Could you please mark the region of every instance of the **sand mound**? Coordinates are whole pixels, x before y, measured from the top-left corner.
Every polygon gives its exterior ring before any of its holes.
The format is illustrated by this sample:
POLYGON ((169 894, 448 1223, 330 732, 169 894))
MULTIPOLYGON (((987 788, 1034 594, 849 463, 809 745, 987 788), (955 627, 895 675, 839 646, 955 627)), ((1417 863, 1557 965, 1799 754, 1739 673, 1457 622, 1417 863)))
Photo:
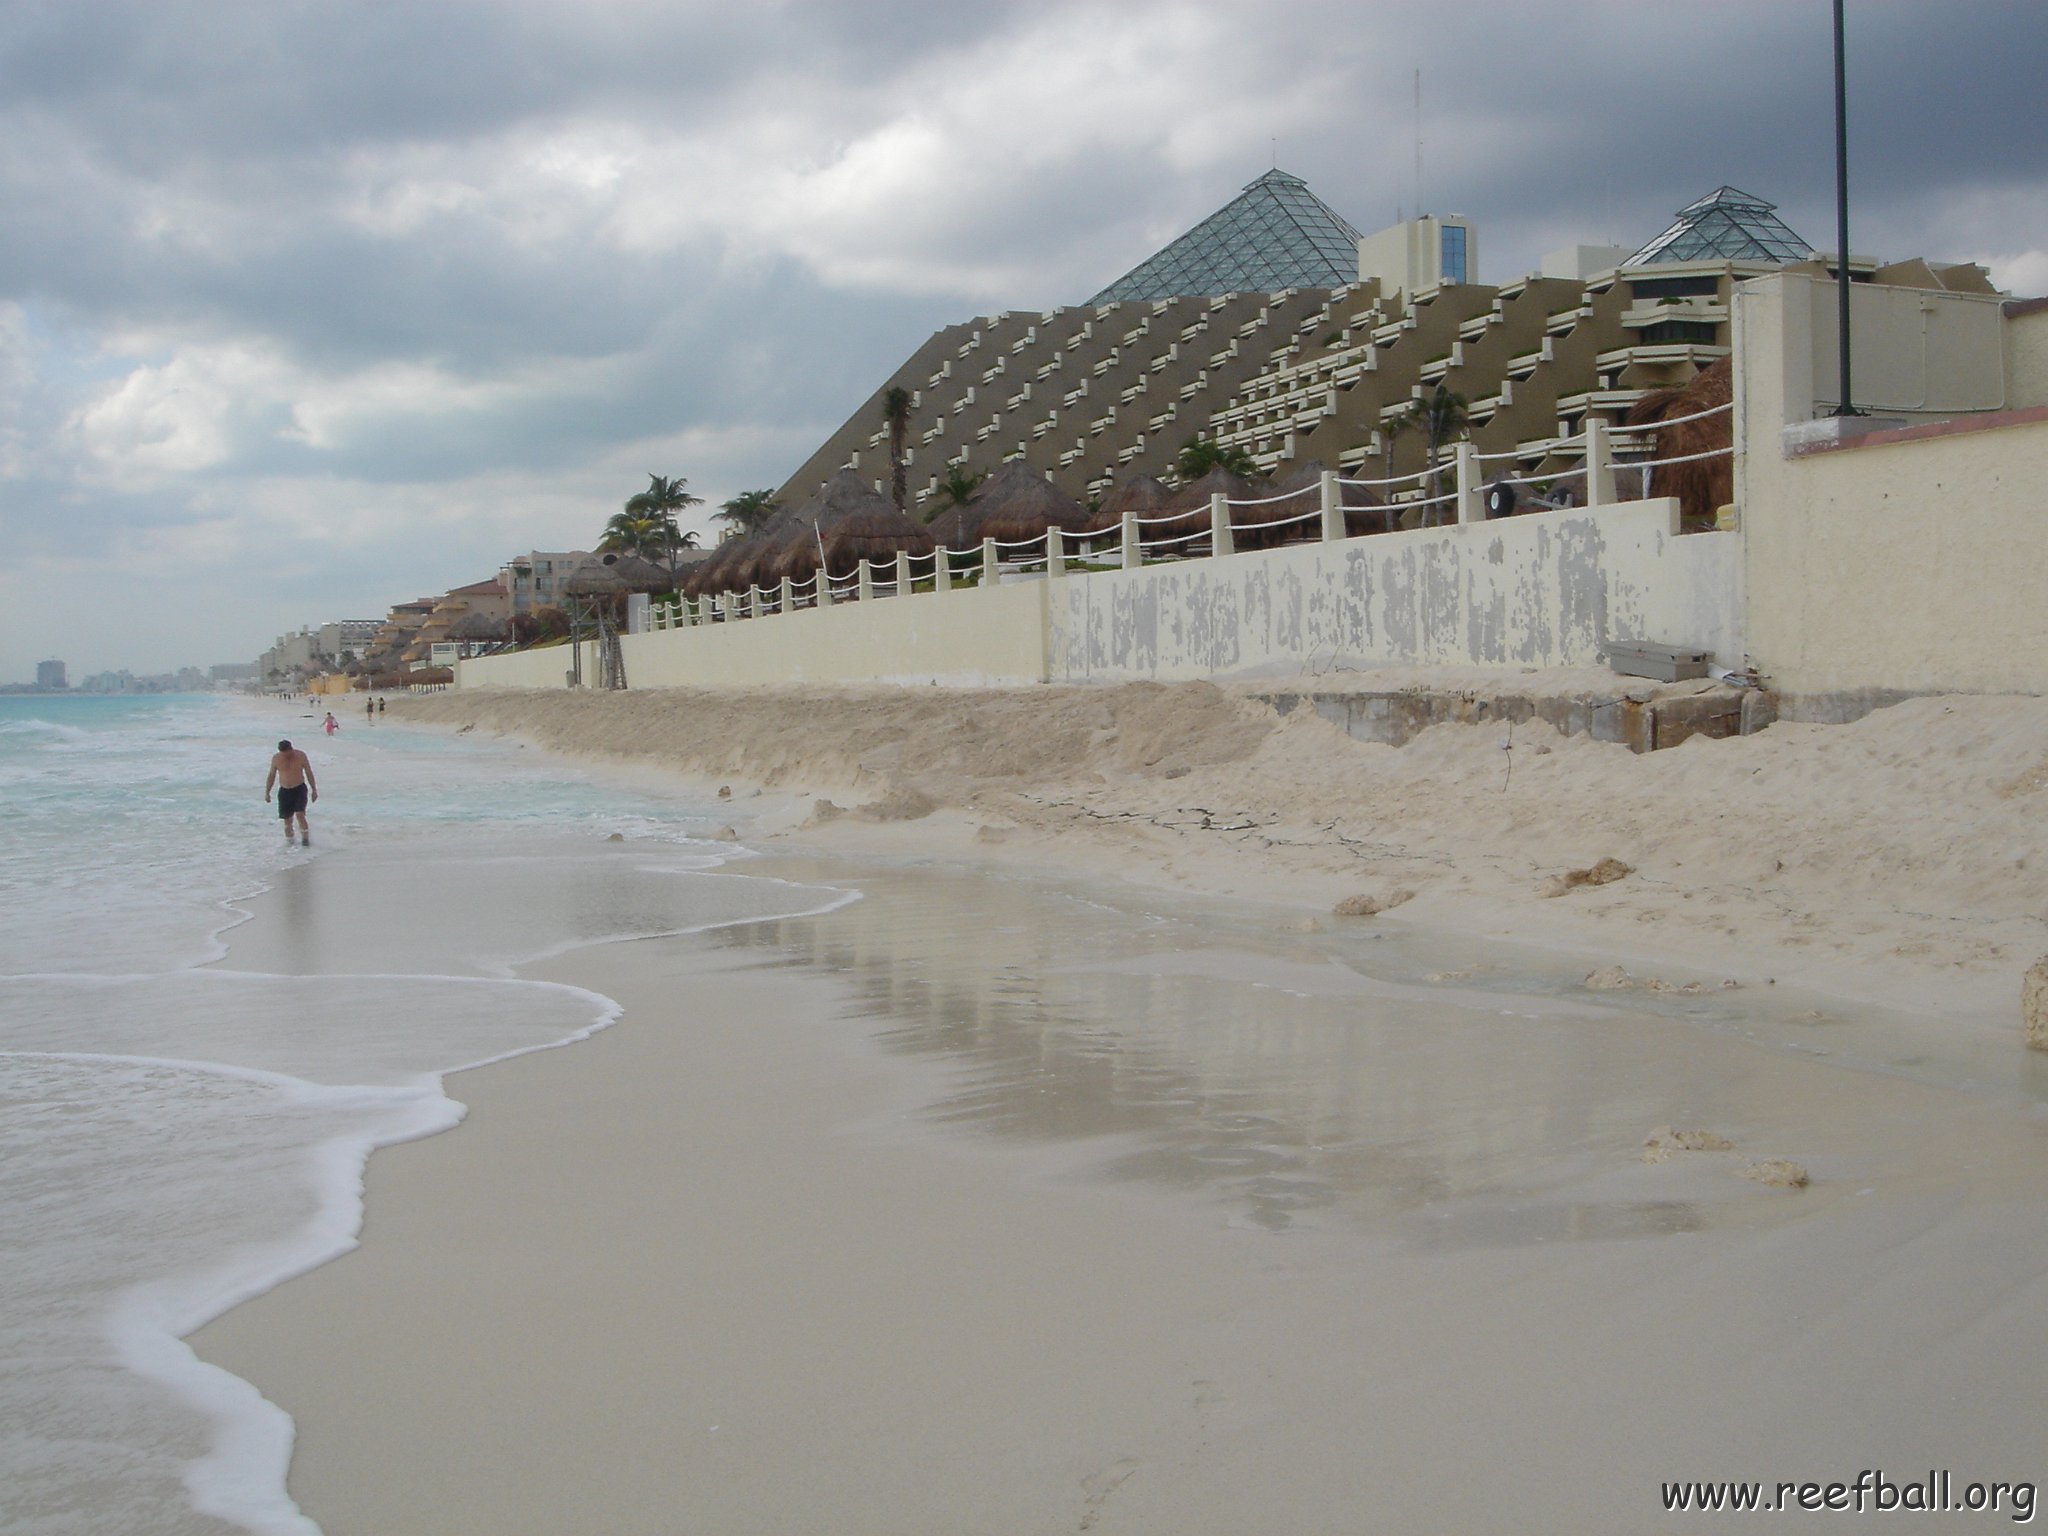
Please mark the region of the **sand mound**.
POLYGON ((1808 1186, 1810 1179, 1807 1169, 1799 1163, 1782 1159, 1773 1159, 1752 1163, 1739 1170, 1740 1177, 1773 1187, 1786 1188, 1803 1188, 1808 1186))
POLYGON ((2048 1050, 2048 956, 2043 956, 2025 975, 2022 991, 2022 1018, 2028 1044, 2037 1049, 2048 1050))
POLYGON ((1695 1152, 1725 1152, 1733 1149, 1733 1143, 1716 1133, 1699 1129, 1684 1130, 1666 1126, 1651 1133, 1644 1143, 1643 1161, 1654 1163, 1666 1161, 1682 1153, 1695 1152))
POLYGON ((2010 1027, 2014 985, 2048 943, 2048 828, 2033 787, 2048 756, 2048 700, 2002 696, 1912 699, 1842 727, 1779 722, 1762 733, 1644 755, 1530 722, 1514 726, 1511 774, 1499 723, 1434 725, 1401 749, 1356 741, 1308 708, 1279 715, 1247 683, 978 689, 835 688, 449 692, 394 704, 405 718, 498 731, 565 752, 647 762, 718 785, 794 792, 871 810, 839 818, 830 837, 881 836, 885 818, 937 853, 949 836, 977 856, 1076 865, 1167 885, 1296 903, 1327 913, 1345 897, 1408 889, 1433 917, 1579 945, 1667 955, 1688 970, 1785 977, 2010 1027), (980 825, 1001 827, 1006 843, 974 843, 980 825))

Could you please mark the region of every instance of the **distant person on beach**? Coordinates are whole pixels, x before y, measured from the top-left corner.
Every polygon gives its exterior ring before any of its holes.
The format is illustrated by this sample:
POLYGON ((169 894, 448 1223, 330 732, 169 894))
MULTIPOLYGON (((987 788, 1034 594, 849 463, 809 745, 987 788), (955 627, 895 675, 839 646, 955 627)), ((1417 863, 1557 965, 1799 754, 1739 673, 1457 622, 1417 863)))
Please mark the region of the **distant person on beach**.
POLYGON ((323 725, 324 732, 331 736, 339 730, 339 723, 332 711, 327 711, 323 725))
POLYGON ((310 847, 310 832, 307 824, 306 809, 310 801, 318 801, 317 783, 307 755, 287 739, 279 741, 277 750, 270 762, 264 793, 267 803, 275 786, 278 815, 283 822, 288 846, 292 843, 294 821, 303 844, 310 847))
POLYGON ((377 706, 375 699, 366 699, 366 713, 369 723, 375 724, 375 715, 377 706))
POLYGON ((386 706, 386 700, 379 698, 377 702, 377 710, 380 715, 385 712, 386 706))

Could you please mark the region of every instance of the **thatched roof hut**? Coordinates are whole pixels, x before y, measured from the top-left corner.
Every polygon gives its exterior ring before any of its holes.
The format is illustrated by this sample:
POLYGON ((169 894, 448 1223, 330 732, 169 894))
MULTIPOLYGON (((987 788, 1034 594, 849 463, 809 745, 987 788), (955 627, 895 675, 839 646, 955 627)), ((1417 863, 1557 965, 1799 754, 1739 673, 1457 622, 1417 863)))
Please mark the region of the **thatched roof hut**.
POLYGON ((965 551, 977 548, 981 541, 982 512, 974 500, 950 505, 933 517, 926 527, 936 547, 956 551, 965 551))
POLYGON ((585 598, 644 592, 651 593, 669 591, 673 584, 667 569, 635 555, 613 552, 593 556, 575 569, 563 582, 561 590, 569 596, 585 598))
MULTIPOLYGON (((1171 516, 1172 520, 1142 530, 1147 541, 1185 538, 1211 529, 1210 498, 1218 492, 1233 500, 1250 500, 1267 493, 1251 482, 1219 466, 1196 480, 1172 489, 1157 510, 1139 515, 1151 517, 1171 516)), ((1209 550, 1196 539, 1180 547, 1188 554, 1206 554, 1209 550)))
MULTIPOLYGON (((1651 471, 1647 496, 1678 498, 1683 526, 1695 530, 1712 526, 1718 508, 1734 500, 1732 452, 1690 463, 1661 466, 1651 471)), ((1732 363, 1724 356, 1680 388, 1657 391, 1636 402, 1625 418, 1625 425, 1637 426, 1690 416, 1728 403, 1732 398, 1732 363)), ((1653 459, 1667 459, 1733 448, 1733 412, 1723 411, 1719 414, 1660 428, 1653 434, 1634 435, 1654 441, 1653 459)))
POLYGON ((842 578, 856 569, 859 559, 892 560, 899 550, 928 555, 935 547, 931 533, 869 487, 853 471, 843 471, 829 482, 819 496, 798 511, 800 526, 792 532, 776 560, 773 575, 803 582, 818 570, 821 544, 826 571, 834 578, 842 578))
MULTIPOLYGON (((1278 481, 1265 495, 1286 498, 1254 507, 1232 508, 1233 538, 1243 548, 1258 548, 1321 538, 1320 523, 1293 523, 1285 527, 1273 526, 1321 510, 1320 483, 1325 467, 1320 460, 1309 460, 1278 481)), ((1387 525, 1385 504, 1367 488, 1339 483, 1339 492, 1347 536, 1386 531, 1387 525)))
POLYGON ((742 559, 749 561, 759 552, 762 535, 757 532, 737 536, 724 540, 709 554, 708 558, 692 567, 683 577, 681 588, 683 596, 693 599, 728 591, 731 572, 742 559))
POLYGON ((503 643, 513 638, 509 620, 477 612, 471 612, 457 619, 448 632, 447 638, 459 642, 484 643, 503 643))
MULTIPOLYGON (((825 568, 835 580, 855 573, 862 559, 878 564, 893 562, 901 551, 916 556, 931 555, 936 548, 927 529, 890 505, 885 509, 863 509, 839 519, 823 532, 825 568)), ((784 568, 793 579, 802 580, 817 566, 817 547, 807 549, 799 543, 785 558, 784 568)))
POLYGON ((992 539, 1007 543, 1041 538, 1051 525, 1067 531, 1080 531, 1089 524, 1089 514, 1082 505, 1053 485, 1043 474, 1018 460, 1003 465, 982 485, 970 504, 979 512, 978 540, 992 539))
POLYGON ((1086 531, 1100 531, 1117 528, 1126 512, 1145 518, 1161 515, 1169 506, 1174 492, 1153 476, 1138 474, 1118 484, 1090 517, 1086 526, 1086 531))

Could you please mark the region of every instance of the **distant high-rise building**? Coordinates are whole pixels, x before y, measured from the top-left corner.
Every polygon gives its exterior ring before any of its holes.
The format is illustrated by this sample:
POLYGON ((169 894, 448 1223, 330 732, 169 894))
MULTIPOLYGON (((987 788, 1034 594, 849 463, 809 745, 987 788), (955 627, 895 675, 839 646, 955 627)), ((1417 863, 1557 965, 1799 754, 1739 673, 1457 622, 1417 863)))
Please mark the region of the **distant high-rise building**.
POLYGON ((39 690, 50 691, 65 691, 67 688, 65 663, 61 660, 48 660, 37 663, 36 685, 39 690))

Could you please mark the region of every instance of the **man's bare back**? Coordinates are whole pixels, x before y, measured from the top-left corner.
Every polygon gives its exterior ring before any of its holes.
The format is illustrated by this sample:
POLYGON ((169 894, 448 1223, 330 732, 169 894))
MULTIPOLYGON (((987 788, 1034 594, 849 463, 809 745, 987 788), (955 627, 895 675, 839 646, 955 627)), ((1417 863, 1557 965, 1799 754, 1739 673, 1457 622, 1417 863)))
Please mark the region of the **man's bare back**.
POLYGON ((308 803, 318 799, 317 783, 309 759, 304 751, 294 748, 289 740, 281 740, 270 762, 264 793, 267 802, 276 788, 278 813, 284 825, 288 845, 293 840, 294 822, 302 842, 310 846, 310 833, 305 814, 308 803))

